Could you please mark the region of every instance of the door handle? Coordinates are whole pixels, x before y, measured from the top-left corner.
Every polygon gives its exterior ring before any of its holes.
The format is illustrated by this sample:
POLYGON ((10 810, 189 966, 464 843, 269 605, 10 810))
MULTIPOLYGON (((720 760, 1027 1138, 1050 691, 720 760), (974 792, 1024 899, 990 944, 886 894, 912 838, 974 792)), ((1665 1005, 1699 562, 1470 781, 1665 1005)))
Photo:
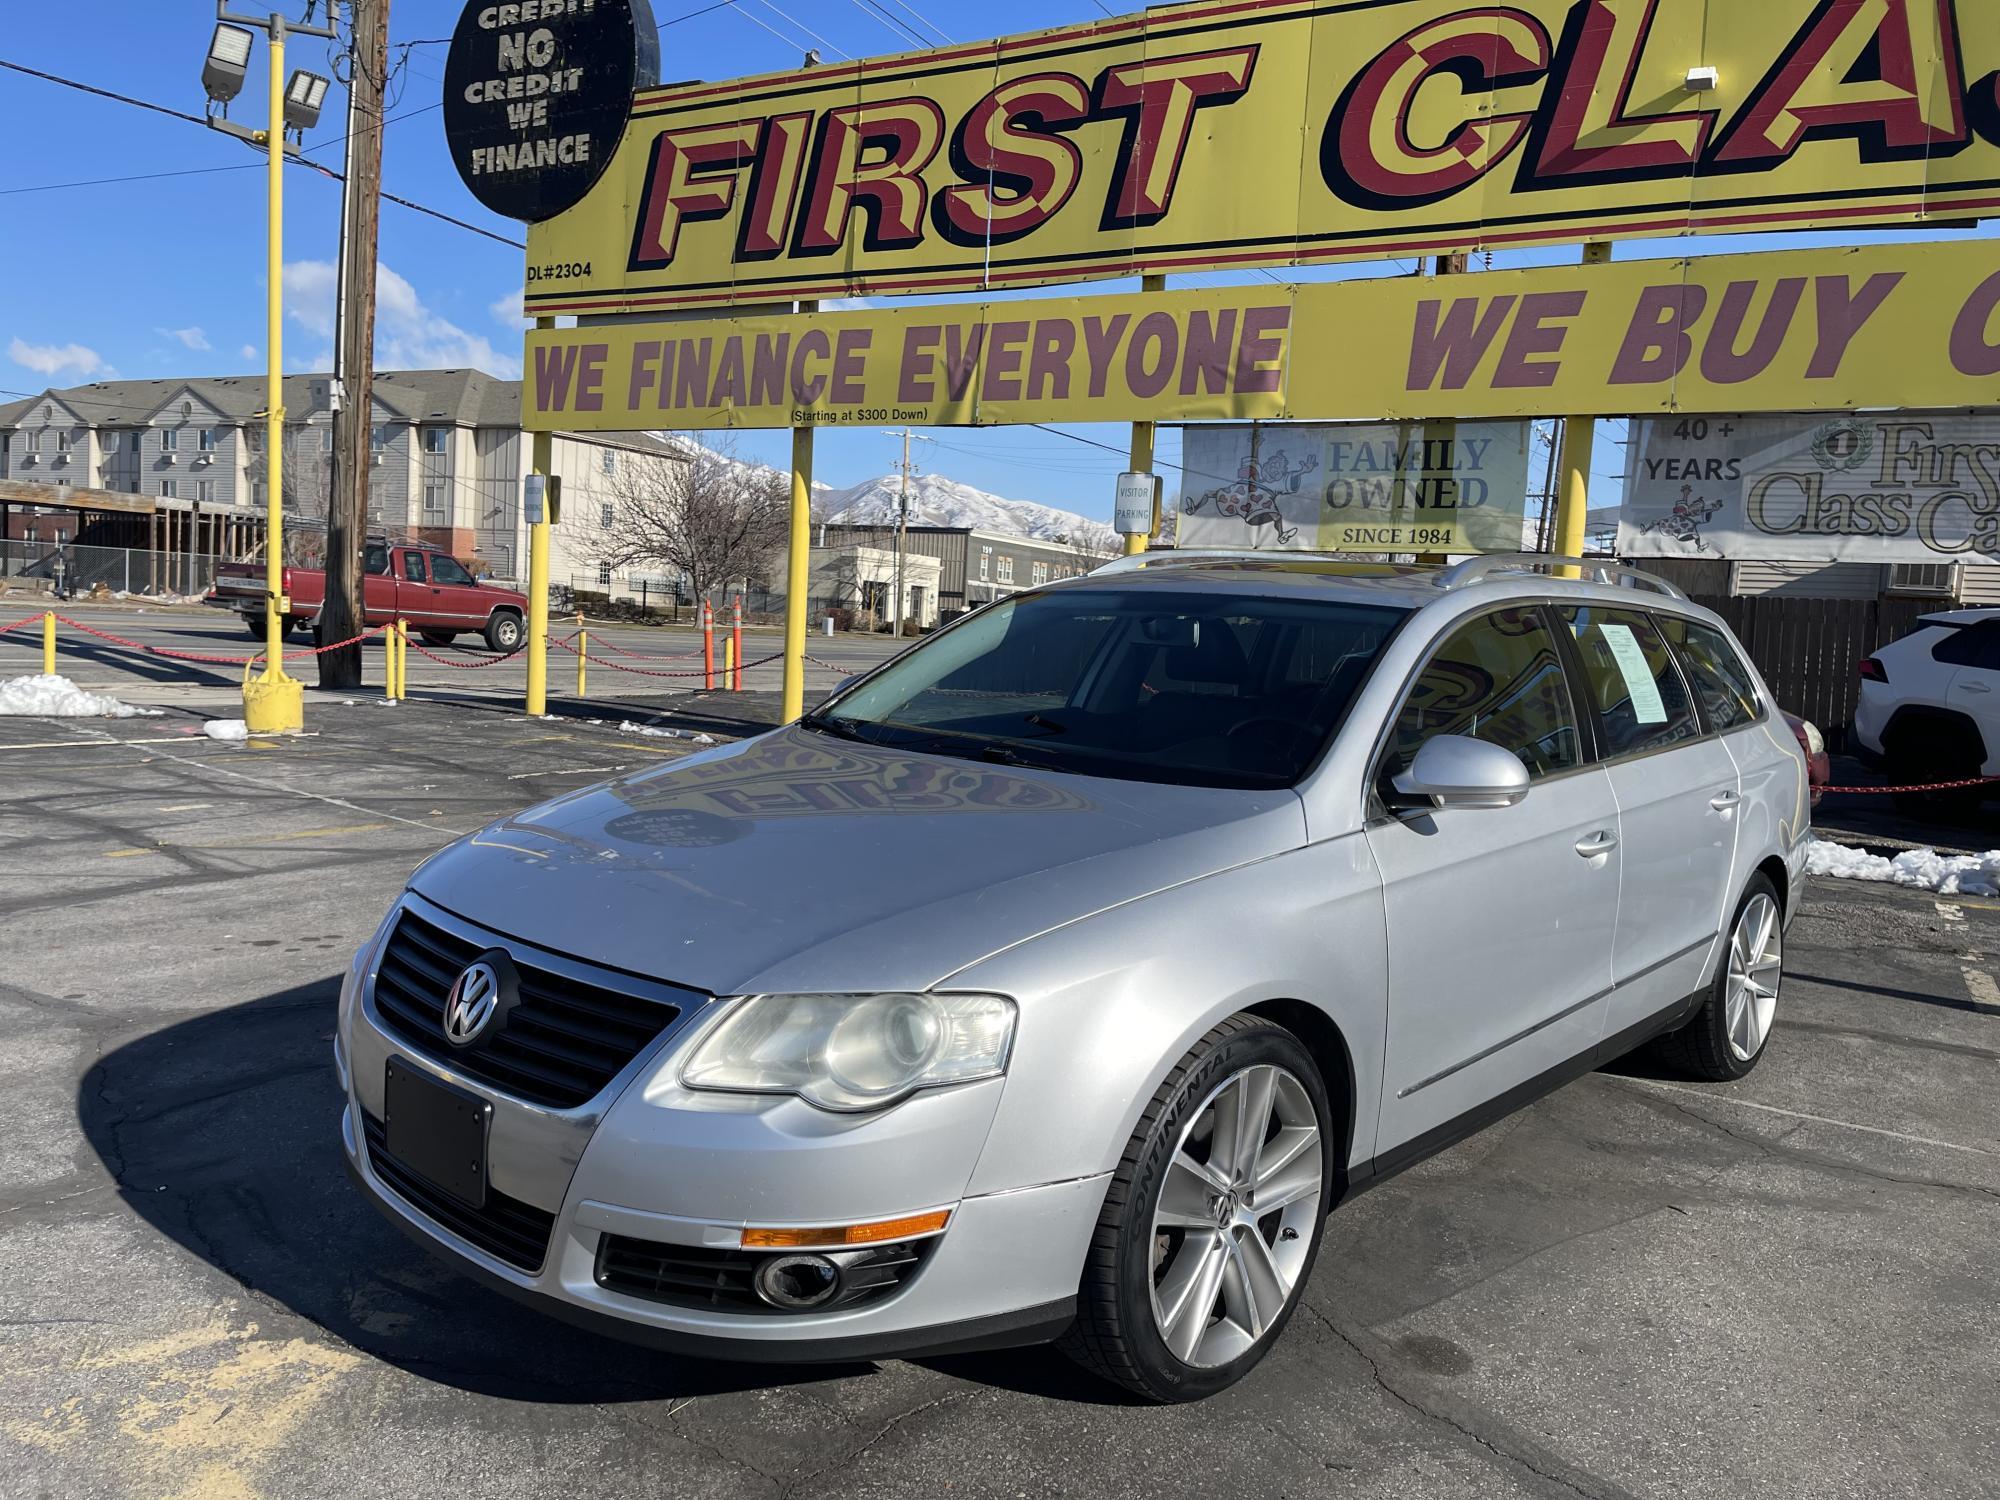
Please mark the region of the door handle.
POLYGON ((1739 792, 1732 790, 1723 792, 1711 800, 1710 806, 1719 812, 1725 812, 1733 810, 1741 804, 1742 798, 1739 792))
POLYGON ((1968 693, 1988 694, 1992 689, 1986 684, 1974 681, 1956 685, 1956 690, 1968 693))
POLYGON ((1618 847, 1619 841, 1616 836, 1608 832, 1599 832, 1579 842, 1574 846, 1578 855, 1589 858, 1605 855, 1618 847))

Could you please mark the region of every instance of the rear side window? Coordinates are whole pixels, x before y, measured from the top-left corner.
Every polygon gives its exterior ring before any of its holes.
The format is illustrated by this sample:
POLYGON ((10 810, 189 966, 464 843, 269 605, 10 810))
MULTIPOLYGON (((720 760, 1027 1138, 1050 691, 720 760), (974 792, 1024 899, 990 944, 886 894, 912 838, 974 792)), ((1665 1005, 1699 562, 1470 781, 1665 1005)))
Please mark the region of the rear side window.
POLYGON ((1939 663, 1988 669, 2000 669, 2000 621, 1986 621, 1953 631, 1933 646, 1931 656, 1939 663))
POLYGON ((1408 769, 1422 745, 1434 736, 1454 735, 1480 739, 1515 753, 1536 779, 1580 766, 1581 752, 1574 707, 1554 640, 1538 608, 1522 607, 1497 612, 1460 628, 1435 654, 1412 687, 1393 729, 1387 772, 1393 775, 1408 769))
POLYGON ((411 551, 403 553, 403 563, 405 576, 408 581, 422 583, 426 578, 423 554, 411 551))
POLYGON ((366 575, 375 576, 383 576, 389 572, 388 551, 386 545, 368 545, 364 550, 363 570, 366 575))
POLYGON ((1700 736, 1700 729, 1689 693, 1664 638, 1646 614, 1594 607, 1563 607, 1560 613, 1571 629, 1583 661, 1588 689, 1598 713, 1606 760, 1637 755, 1700 736))
POLYGON ((1700 623, 1664 615, 1656 620, 1675 650, 1693 688, 1708 726, 1715 732, 1725 732, 1753 722, 1760 716, 1760 705, 1754 681, 1737 651, 1721 632, 1700 623))

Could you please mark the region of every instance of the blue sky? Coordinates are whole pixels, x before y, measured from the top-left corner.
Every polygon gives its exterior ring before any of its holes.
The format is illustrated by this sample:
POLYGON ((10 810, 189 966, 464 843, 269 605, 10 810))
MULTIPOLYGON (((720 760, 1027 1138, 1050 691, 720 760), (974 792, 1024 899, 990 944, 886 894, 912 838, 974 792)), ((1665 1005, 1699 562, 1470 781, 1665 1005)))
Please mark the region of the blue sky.
MULTIPOLYGON (((10 144, 0 206, 0 397, 93 379, 243 372, 261 368, 264 348, 264 214, 261 163, 246 147, 198 126, 0 71, 0 137, 10 144)), ((378 361, 383 368, 470 363, 506 375, 518 370, 522 251, 387 203, 383 206, 378 361)), ((209 0, 67 0, 55 7, 9 0, 0 57, 200 115, 200 66, 214 17, 209 0)), ((663 77, 712 79, 796 65, 806 45, 831 58, 894 51, 911 45, 860 0, 653 0, 663 28, 663 77)), ((397 64, 383 166, 386 188, 516 240, 522 227, 487 213, 463 189, 445 153, 439 103, 445 47, 413 44, 450 36, 460 0, 393 0, 390 55, 397 64)), ((1107 517, 1119 455, 1032 429, 937 429, 917 448, 918 463, 984 489, 1107 517)), ((287 367, 323 368, 331 359, 330 271, 336 248, 339 184, 294 167, 286 175, 287 367)), ((890 434, 840 430, 819 435, 817 478, 838 486, 886 473, 901 451, 890 434)), ((995 7, 965 0, 881 0, 890 15, 958 40, 993 34, 995 7)), ((1747 236, 1621 245, 1621 258, 1826 244, 1831 236, 1747 236)), ((1062 24, 1101 12, 1093 0, 1015 0, 1003 10, 1008 31, 1062 24)), ((307 145, 312 157, 338 167, 342 100, 336 89, 307 145)), ((1622 428, 1612 424, 1600 445, 1601 499, 1613 498, 1622 428)), ((739 452, 785 464, 789 445, 784 434, 745 434, 739 452)), ((288 62, 327 71, 327 43, 295 40, 288 62)), ((1069 432, 1123 449, 1126 428, 1076 425, 1069 432)), ((233 107, 237 119, 261 119, 263 90, 253 84, 233 107)), ((1503 266, 1575 259, 1575 250, 1500 256, 1503 266)), ((1379 265, 1299 272, 1301 280, 1388 273, 1379 265)), ((1250 276, 1177 277, 1174 285, 1227 284, 1250 276)), ((1159 459, 1178 459, 1178 437, 1163 431, 1159 459)))

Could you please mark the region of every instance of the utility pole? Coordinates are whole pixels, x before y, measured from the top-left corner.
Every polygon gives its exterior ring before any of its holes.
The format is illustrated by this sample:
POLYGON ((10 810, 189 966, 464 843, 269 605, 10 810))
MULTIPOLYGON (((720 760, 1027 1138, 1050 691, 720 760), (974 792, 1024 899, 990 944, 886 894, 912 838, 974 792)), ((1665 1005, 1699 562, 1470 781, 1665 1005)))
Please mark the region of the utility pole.
POLYGON ((892 602, 891 607, 892 637, 900 641, 903 633, 903 621, 906 537, 909 505, 909 485, 911 469, 910 447, 912 438, 911 429, 902 429, 903 449, 900 467, 901 485, 898 507, 892 602))
MULTIPOLYGON (((346 164, 340 248, 334 427, 334 475, 327 520, 326 593, 321 622, 323 641, 346 641, 363 630, 361 555, 366 529, 371 462, 370 435, 383 120, 383 91, 387 71, 389 0, 349 0, 352 49, 349 55, 346 164)), ((321 687, 351 689, 361 685, 362 652, 359 642, 318 656, 321 687)))

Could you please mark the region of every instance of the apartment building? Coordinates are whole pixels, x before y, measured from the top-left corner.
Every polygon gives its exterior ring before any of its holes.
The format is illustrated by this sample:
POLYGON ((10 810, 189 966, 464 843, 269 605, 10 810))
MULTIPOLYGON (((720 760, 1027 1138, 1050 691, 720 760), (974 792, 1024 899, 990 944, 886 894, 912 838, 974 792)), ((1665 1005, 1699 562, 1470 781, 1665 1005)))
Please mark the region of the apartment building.
MULTIPOLYGON (((202 515, 262 512, 267 503, 263 380, 259 375, 98 382, 58 389, 0 406, 0 478, 59 488, 71 485, 153 496, 170 508, 202 515)), ((374 380, 369 442, 368 513, 371 526, 406 533, 479 563, 495 578, 517 582, 525 577, 528 540, 521 499, 532 443, 520 425, 520 384, 470 369, 380 371, 374 380)), ((607 592, 635 592, 637 575, 603 566, 602 542, 615 520, 621 483, 632 466, 678 464, 674 447, 645 433, 560 434, 552 440, 552 470, 562 478, 564 518, 551 534, 551 577, 593 577, 607 592)), ((285 379, 286 449, 282 466, 286 509, 306 530, 324 519, 332 490, 332 384, 326 375, 302 374, 285 379)))

